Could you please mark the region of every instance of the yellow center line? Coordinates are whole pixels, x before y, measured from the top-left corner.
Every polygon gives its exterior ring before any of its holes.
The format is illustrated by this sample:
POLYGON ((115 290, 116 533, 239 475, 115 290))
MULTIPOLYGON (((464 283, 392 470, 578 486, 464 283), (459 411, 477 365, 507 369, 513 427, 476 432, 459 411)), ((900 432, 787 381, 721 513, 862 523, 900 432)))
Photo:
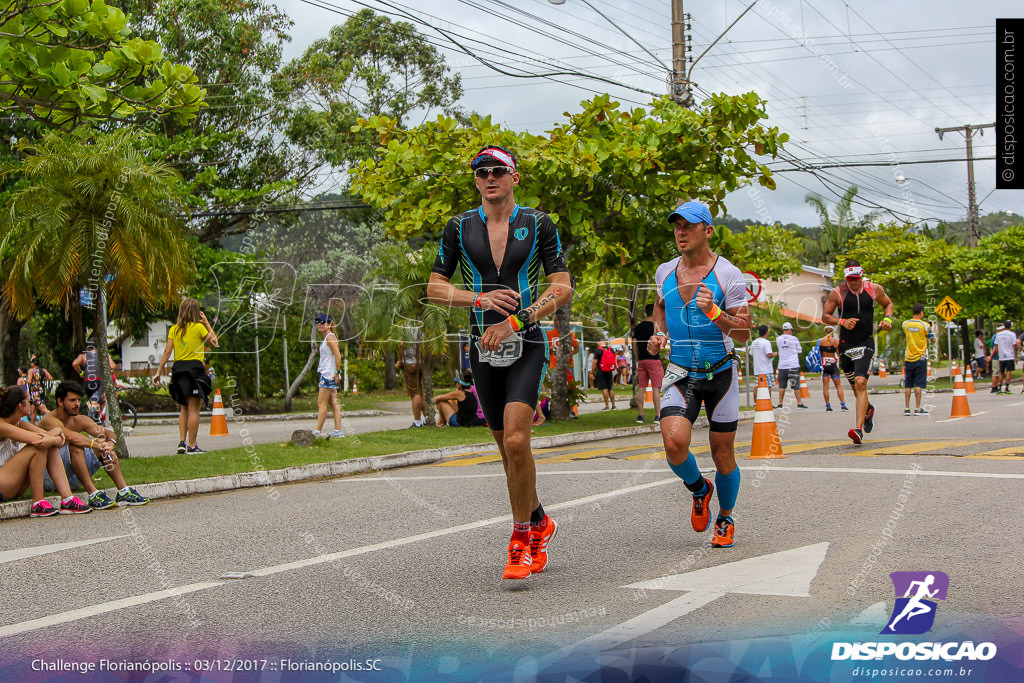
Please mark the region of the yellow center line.
POLYGON ((960 439, 958 440, 933 440, 861 451, 854 451, 841 454, 845 456, 862 457, 876 457, 888 455, 915 455, 954 448, 986 443, 992 443, 1005 442, 1005 439, 960 439))

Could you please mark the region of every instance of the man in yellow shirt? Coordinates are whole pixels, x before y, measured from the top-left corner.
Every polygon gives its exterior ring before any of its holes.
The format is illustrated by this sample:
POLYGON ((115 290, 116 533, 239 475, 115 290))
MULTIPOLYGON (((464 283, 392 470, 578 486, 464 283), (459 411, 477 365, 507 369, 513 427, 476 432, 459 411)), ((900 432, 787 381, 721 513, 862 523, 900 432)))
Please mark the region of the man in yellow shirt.
POLYGON ((930 326, 923 321, 924 313, 924 303, 915 303, 913 307, 913 318, 903 322, 902 328, 906 338, 905 369, 905 409, 904 416, 916 415, 921 416, 927 416, 928 412, 922 409, 922 389, 926 387, 927 381, 927 345, 934 337, 930 326), (913 388, 917 409, 913 414, 910 407, 910 396, 913 388))

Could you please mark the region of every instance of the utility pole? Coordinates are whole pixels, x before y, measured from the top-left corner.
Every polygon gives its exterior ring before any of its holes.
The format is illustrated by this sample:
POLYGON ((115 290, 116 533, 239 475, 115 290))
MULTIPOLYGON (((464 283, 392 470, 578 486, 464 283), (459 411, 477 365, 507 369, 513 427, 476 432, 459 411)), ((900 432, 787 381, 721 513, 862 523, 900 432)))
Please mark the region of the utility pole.
POLYGON ((976 247, 980 236, 980 227, 977 207, 973 167, 973 156, 972 139, 975 131, 982 135, 985 128, 993 128, 995 124, 972 125, 968 124, 956 127, 934 128, 940 140, 944 139, 943 134, 947 132, 958 132, 964 135, 966 142, 968 189, 968 209, 969 247, 976 247))
POLYGON ((673 53, 672 71, 669 81, 669 92, 672 99, 681 106, 688 108, 693 106, 694 101, 687 72, 687 60, 688 44, 686 32, 686 16, 683 11, 683 0, 671 0, 672 49, 673 53))

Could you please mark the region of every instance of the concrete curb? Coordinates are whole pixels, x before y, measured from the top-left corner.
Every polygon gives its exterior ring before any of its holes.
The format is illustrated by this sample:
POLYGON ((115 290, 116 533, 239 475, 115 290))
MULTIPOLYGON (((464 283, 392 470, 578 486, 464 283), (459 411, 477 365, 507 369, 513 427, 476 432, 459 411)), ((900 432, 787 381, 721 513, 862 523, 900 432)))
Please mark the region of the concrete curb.
MULTIPOLYGON (((240 413, 237 417, 229 406, 224 408, 227 419, 232 419, 243 416, 246 421, 278 421, 287 422, 293 420, 313 420, 317 419, 317 413, 305 413, 258 415, 240 413)), ((138 426, 147 425, 178 425, 178 417, 158 417, 150 418, 145 415, 139 415, 138 426)), ((371 417, 397 414, 392 411, 369 410, 343 411, 342 418, 365 417, 371 417)), ((201 412, 200 417, 210 417, 211 413, 207 412, 201 412)))
MULTIPOLYGON (((494 448, 493 441, 475 444, 454 446, 306 465, 268 471, 264 470, 188 480, 179 480, 134 486, 141 495, 154 500, 254 487, 265 487, 302 481, 332 478, 359 473, 434 463, 452 457, 494 448)), ((635 435, 655 433, 659 426, 652 424, 554 435, 549 437, 535 437, 532 441, 533 448, 547 448, 635 435)), ((29 517, 31 502, 26 500, 0 503, 0 520, 29 517)), ((748 411, 740 415, 740 422, 753 420, 754 412, 748 411)), ((707 427, 707 418, 699 417, 693 428, 707 427)), ((47 500, 59 507, 59 497, 49 496, 47 500)), ((112 489, 107 489, 108 494, 117 493, 112 489)))

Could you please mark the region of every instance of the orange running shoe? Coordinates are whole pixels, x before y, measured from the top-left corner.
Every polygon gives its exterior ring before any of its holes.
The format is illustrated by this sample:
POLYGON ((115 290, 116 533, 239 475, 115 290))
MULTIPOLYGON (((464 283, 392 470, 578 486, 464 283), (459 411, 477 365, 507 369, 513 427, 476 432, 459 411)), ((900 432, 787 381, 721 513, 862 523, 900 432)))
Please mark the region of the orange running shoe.
POLYGON ((710 523, 710 515, 708 506, 714 490, 714 487, 711 481, 705 477, 704 480, 707 486, 706 494, 702 496, 693 496, 693 505, 691 515, 691 520, 692 528, 697 532, 702 532, 706 530, 710 523))
POLYGON ((543 524, 539 527, 531 528, 529 539, 530 553, 532 558, 531 573, 538 573, 542 572, 546 565, 548 560, 547 553, 547 544, 555 537, 557 530, 557 523, 549 516, 545 514, 543 524))
POLYGON ((514 539, 509 543, 508 554, 508 560, 503 575, 503 579, 523 579, 528 578, 531 574, 531 568, 532 560, 529 547, 528 545, 514 539))
POLYGON ((715 529, 712 541, 712 547, 721 548, 725 548, 732 547, 734 543, 734 536, 735 526, 733 522, 730 518, 716 520, 715 529))

